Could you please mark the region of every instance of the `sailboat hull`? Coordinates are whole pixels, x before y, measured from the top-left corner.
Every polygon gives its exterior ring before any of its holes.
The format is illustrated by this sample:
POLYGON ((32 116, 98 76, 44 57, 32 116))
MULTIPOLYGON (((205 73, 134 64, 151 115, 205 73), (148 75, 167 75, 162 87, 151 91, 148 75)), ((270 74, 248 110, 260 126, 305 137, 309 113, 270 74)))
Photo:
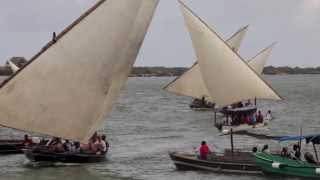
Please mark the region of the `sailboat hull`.
POLYGON ((98 155, 94 154, 76 153, 57 153, 39 150, 35 151, 30 149, 24 149, 23 151, 25 155, 30 161, 37 162, 52 162, 71 163, 92 163, 101 162, 105 160, 106 158, 106 153, 104 154, 98 155))
POLYGON ((171 159, 174 163, 178 170, 196 170, 213 172, 218 173, 225 173, 248 174, 262 174, 262 172, 260 168, 256 165, 255 164, 252 156, 251 153, 244 153, 235 154, 233 157, 225 154, 224 156, 220 156, 220 157, 214 160, 202 160, 198 159, 195 155, 183 153, 178 153, 174 152, 169 154, 171 159))

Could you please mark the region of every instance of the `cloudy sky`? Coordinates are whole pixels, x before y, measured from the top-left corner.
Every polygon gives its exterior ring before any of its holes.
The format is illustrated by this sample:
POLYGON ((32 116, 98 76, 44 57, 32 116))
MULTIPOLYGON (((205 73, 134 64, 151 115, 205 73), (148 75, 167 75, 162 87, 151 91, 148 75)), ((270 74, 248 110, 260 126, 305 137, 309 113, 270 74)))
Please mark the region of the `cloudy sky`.
MULTIPOLYGON (((241 27, 250 24, 248 33, 240 52, 243 57, 247 59, 253 56, 259 51, 270 44, 275 41, 279 42, 270 58, 269 64, 277 66, 320 66, 320 60, 319 56, 320 46, 320 0, 200 0, 185 0, 186 4, 191 8, 203 19, 217 31, 222 37, 227 38, 241 27)), ((96 2, 96 0, 1 0, 0 13, 0 62, 3 62, 10 57, 15 56, 24 56, 29 58, 38 51, 39 51, 44 44, 51 39, 51 35, 54 31, 59 32, 82 13, 96 2)), ((184 24, 177 1, 173 0, 161 0, 153 21, 136 64, 138 66, 189 66, 194 63, 195 56, 190 39, 184 24)))

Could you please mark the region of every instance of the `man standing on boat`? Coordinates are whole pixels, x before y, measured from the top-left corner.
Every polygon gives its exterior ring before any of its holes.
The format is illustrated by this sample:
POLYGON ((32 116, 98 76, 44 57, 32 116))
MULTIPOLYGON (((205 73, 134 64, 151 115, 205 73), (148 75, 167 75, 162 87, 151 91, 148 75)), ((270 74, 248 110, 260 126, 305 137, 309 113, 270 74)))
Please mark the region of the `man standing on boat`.
POLYGON ((207 141, 202 141, 200 148, 200 159, 205 160, 207 159, 208 154, 212 153, 212 152, 208 146, 206 142, 207 141))

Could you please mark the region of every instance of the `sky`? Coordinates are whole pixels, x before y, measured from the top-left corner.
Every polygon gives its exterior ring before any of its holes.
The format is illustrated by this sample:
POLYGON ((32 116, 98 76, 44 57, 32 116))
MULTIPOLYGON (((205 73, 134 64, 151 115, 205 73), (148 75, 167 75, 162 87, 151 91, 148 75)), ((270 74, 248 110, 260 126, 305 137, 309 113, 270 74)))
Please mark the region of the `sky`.
MULTIPOLYGON (((320 0, 183 0, 191 9, 222 36, 226 39, 241 27, 249 24, 249 30, 240 51, 243 58, 250 59, 265 47, 274 42, 278 42, 269 60, 267 65, 284 66, 316 67, 320 66, 320 60, 318 56, 320 49, 320 0)), ((40 50, 47 42, 51 40, 52 32, 60 32, 68 25, 94 4, 97 0, 1 0, 0 13, 0 63, 3 63, 12 56, 23 56, 28 59, 40 50)), ((185 67, 191 66, 196 60, 190 37, 184 24, 183 18, 176 0, 161 0, 135 65, 140 66, 152 66, 185 67)))

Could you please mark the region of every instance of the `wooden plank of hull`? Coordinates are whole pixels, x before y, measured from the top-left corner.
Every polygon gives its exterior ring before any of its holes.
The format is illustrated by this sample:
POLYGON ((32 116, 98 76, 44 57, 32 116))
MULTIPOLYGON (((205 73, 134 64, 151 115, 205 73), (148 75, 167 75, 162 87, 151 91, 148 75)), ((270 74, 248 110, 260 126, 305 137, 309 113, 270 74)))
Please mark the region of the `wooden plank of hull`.
POLYGON ((227 173, 248 174, 262 174, 262 172, 260 168, 253 163, 255 162, 244 161, 238 160, 240 161, 234 160, 236 161, 221 161, 223 160, 210 161, 200 160, 194 157, 188 156, 181 154, 174 153, 170 153, 170 157, 176 166, 178 170, 199 170, 215 172, 222 173, 227 173))
POLYGON ((19 154, 23 153, 22 149, 26 147, 23 144, 23 140, 0 140, 0 154, 4 155, 5 154, 19 154))
POLYGON ((37 162, 53 162, 72 163, 90 163, 101 162, 105 160, 106 158, 106 154, 100 155, 91 154, 71 153, 55 153, 43 151, 32 152, 34 151, 30 149, 28 150, 23 150, 25 155, 29 160, 37 162))

